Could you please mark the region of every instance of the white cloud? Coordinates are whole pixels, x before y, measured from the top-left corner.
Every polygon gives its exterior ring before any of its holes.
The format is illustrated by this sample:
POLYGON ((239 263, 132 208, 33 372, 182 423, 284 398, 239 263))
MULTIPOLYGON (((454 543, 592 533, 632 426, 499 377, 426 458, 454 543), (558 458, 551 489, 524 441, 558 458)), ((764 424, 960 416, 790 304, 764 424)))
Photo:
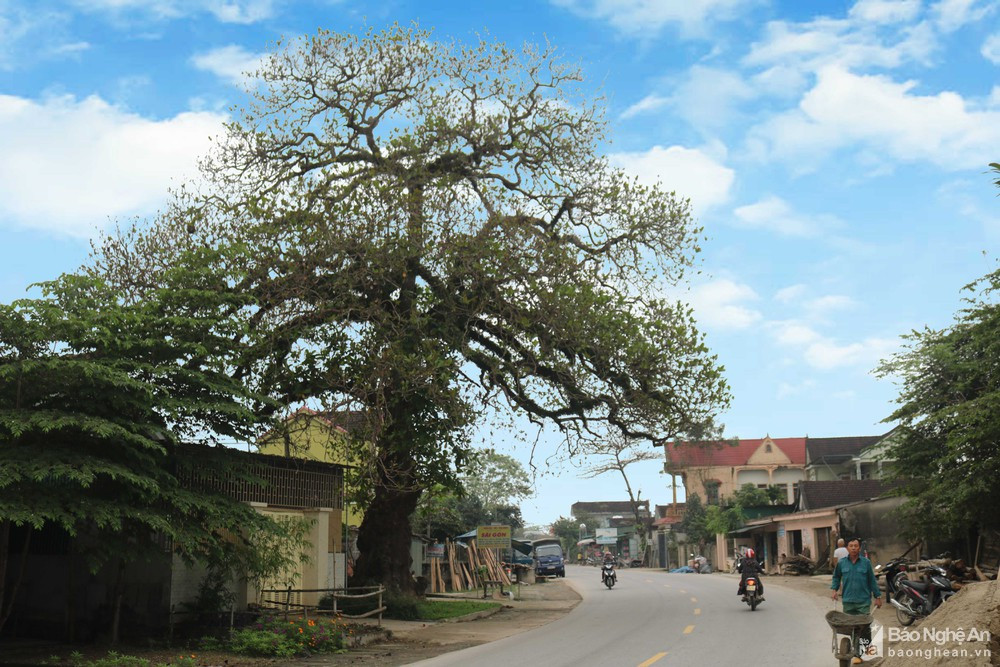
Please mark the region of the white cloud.
POLYGON ((823 317, 832 312, 851 308, 855 305, 855 301, 850 297, 843 295, 827 295, 810 300, 805 303, 805 307, 810 313, 812 317, 817 318, 823 317))
POLYGON ((980 51, 984 58, 996 65, 1000 65, 1000 33, 995 33, 987 37, 982 46, 980 51))
POLYGON ((687 77, 676 90, 671 100, 679 115, 695 127, 715 130, 725 127, 732 119, 739 104, 757 97, 758 92, 733 71, 696 65, 688 70, 687 77))
POLYGON ((209 136, 222 131, 223 114, 186 112, 165 120, 151 120, 111 105, 95 95, 79 101, 70 95, 38 101, 0 94, 0 171, 0 217, 6 224, 47 229, 71 235, 87 236, 110 217, 149 214, 165 201, 169 185, 196 174, 196 158, 209 149, 209 136))
POLYGON ((118 14, 129 12, 139 13, 146 17, 158 20, 167 20, 180 18, 203 12, 212 13, 220 22, 229 23, 249 24, 274 16, 275 0, 73 0, 73 4, 86 11, 100 11, 118 14))
POLYGON ((932 13, 936 18, 936 25, 945 32, 952 32, 968 23, 978 21, 990 13, 991 3, 984 3, 979 0, 942 0, 932 7, 932 13))
POLYGON ((767 323, 767 327, 771 332, 777 342, 782 345, 799 346, 816 342, 822 340, 822 336, 808 325, 796 320, 787 320, 785 321, 772 321, 767 323))
POLYGON ((776 196, 770 195, 757 202, 739 207, 734 210, 734 226, 750 229, 760 229, 787 236, 802 237, 818 236, 843 226, 842 221, 828 214, 806 216, 793 210, 787 202, 776 196))
POLYGON ((776 293, 774 299, 782 303, 789 303, 801 298, 806 291, 806 286, 803 284, 796 284, 778 290, 776 293))
POLYGON ((846 68, 893 68, 910 61, 926 63, 937 47, 938 40, 931 27, 925 22, 910 25, 905 24, 883 36, 873 23, 852 19, 834 19, 822 17, 809 22, 797 23, 774 21, 767 24, 764 39, 753 43, 742 63, 747 66, 772 67, 781 65, 808 74, 830 65, 837 65, 846 68))
POLYGON ((224 79, 228 80, 231 84, 242 87, 248 79, 247 75, 256 72, 260 67, 265 55, 252 53, 238 45, 230 45, 216 48, 204 53, 194 55, 191 59, 191 63, 198 69, 210 72, 224 79))
POLYGON ((882 24, 903 22, 912 20, 919 14, 921 6, 921 0, 859 0, 849 11, 849 16, 853 19, 866 22, 870 22, 882 24))
POLYGON ((1000 111, 975 108, 954 92, 946 91, 933 95, 920 95, 913 92, 917 85, 915 81, 898 83, 885 76, 858 75, 837 67, 828 67, 820 71, 816 85, 802 98, 798 109, 781 114, 750 131, 750 144, 759 148, 764 159, 777 158, 792 162, 802 169, 814 167, 831 151, 846 147, 854 147, 907 162, 928 162, 952 170, 980 167, 990 161, 992 148, 1000 144, 1000 111))
POLYGON ((588 18, 606 21, 621 32, 628 34, 656 33, 666 24, 676 24, 685 35, 702 35, 710 23, 732 19, 746 8, 758 4, 758 0, 687 0, 683 1, 653 0, 550 0, 556 5, 588 18))
POLYGON ((887 357, 898 349, 898 341, 892 339, 868 338, 860 342, 841 345, 831 340, 824 339, 808 345, 804 353, 804 357, 807 363, 818 369, 825 370, 848 366, 863 366, 872 368, 882 359, 887 357))
POLYGON ((627 119, 643 113, 655 111, 661 108, 669 103, 669 98, 663 97, 655 94, 651 94, 643 98, 643 99, 627 108, 621 115, 621 119, 627 119))
POLYGON ((754 290, 747 285, 727 279, 721 279, 716 281, 697 286, 692 289, 690 301, 700 324, 721 329, 745 329, 761 321, 762 317, 759 312, 740 303, 757 300, 758 296, 754 290))
POLYGON ((230 1, 210 3, 209 10, 221 21, 227 23, 249 24, 271 17, 274 13, 273 0, 247 0, 243 2, 230 1))
POLYGON ((702 150, 673 146, 666 148, 655 146, 644 152, 625 152, 608 155, 611 164, 638 178, 640 182, 650 186, 660 182, 667 190, 675 191, 681 197, 690 198, 695 211, 701 213, 726 201, 734 179, 734 171, 718 162, 702 150))

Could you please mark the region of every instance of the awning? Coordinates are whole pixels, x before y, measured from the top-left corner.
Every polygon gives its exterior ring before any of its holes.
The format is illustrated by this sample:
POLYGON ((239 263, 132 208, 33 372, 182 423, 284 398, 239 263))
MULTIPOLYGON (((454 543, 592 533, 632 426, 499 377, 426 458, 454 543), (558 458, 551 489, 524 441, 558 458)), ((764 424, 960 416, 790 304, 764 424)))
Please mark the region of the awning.
POLYGON ((741 535, 746 534, 758 528, 762 528, 765 526, 761 525, 759 526, 751 526, 743 527, 729 532, 726 534, 730 536, 741 535))
POLYGON ((576 543, 576 546, 580 546, 597 544, 597 541, 593 537, 580 540, 576 543))

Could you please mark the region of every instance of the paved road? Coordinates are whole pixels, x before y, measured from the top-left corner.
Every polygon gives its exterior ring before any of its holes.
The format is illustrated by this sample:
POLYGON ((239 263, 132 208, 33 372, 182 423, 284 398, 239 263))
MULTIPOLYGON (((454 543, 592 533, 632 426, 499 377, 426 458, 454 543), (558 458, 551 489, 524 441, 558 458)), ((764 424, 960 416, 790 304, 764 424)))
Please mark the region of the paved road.
POLYGON ((426 666, 501 667, 583 665, 635 665, 639 667, 685 665, 721 667, 744 664, 821 666, 837 664, 830 651, 830 631, 824 620, 822 600, 805 593, 765 585, 768 600, 753 612, 734 594, 738 581, 731 577, 673 574, 639 569, 619 571, 618 585, 610 591, 601 584, 599 570, 589 566, 567 567, 567 579, 584 599, 573 612, 553 623, 519 635, 415 663, 426 666))

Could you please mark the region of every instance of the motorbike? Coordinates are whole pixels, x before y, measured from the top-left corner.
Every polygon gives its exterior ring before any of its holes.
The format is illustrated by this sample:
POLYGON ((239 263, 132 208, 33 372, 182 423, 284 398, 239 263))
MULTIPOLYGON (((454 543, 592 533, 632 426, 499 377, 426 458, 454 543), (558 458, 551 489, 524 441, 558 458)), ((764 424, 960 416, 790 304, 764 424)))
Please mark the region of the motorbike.
POLYGON ((608 590, 612 588, 616 582, 616 575, 614 561, 607 561, 602 566, 602 583, 607 586, 608 590))
POLYGON ((919 582, 908 579, 905 572, 897 573, 894 583, 898 589, 895 598, 889 597, 889 601, 896 609, 897 618, 901 625, 906 626, 911 625, 915 620, 925 618, 957 592, 953 587, 947 576, 945 569, 939 566, 930 566, 926 573, 926 582, 919 582))
POLYGON ((759 592, 760 586, 756 576, 748 576, 745 583, 745 588, 746 592, 742 599, 750 606, 751 611, 755 611, 757 606, 764 601, 759 592))
POLYGON ((878 563, 874 569, 876 578, 884 575, 886 579, 886 587, 887 599, 892 599, 896 597, 898 593, 897 578, 899 574, 907 572, 908 568, 912 563, 910 560, 904 557, 897 557, 883 565, 878 563))

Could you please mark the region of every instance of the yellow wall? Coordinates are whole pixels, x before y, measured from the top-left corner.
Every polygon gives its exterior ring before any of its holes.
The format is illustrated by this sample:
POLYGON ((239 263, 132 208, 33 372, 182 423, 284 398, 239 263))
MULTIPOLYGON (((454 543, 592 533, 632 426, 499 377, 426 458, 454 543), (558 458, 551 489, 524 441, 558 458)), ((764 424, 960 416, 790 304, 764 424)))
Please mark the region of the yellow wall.
MULTIPOLYGON (((348 442, 343 431, 312 411, 300 410, 286 420, 285 426, 288 430, 287 449, 284 434, 277 432, 268 433, 258 443, 258 451, 263 454, 295 457, 348 466, 356 467, 357 461, 348 448, 348 442)), ((346 503, 344 514, 344 523, 349 526, 359 527, 363 518, 363 511, 351 503, 346 503)))

